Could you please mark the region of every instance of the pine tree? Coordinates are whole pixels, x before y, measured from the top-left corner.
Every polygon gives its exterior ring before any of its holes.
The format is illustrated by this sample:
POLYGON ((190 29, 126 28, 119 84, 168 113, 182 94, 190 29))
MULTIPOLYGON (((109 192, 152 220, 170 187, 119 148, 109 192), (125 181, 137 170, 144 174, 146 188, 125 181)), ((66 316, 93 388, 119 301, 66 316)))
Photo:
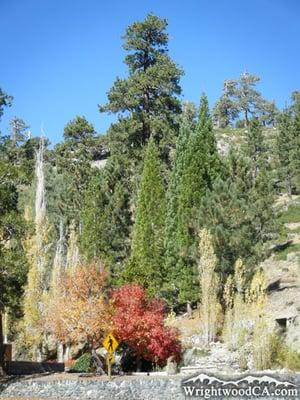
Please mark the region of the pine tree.
POLYGON ((130 259, 124 271, 125 280, 139 283, 148 289, 149 294, 156 295, 160 292, 164 276, 163 261, 163 237, 165 217, 165 192, 161 174, 161 170, 158 153, 154 140, 150 139, 147 149, 142 176, 140 184, 135 215, 135 221, 133 229, 133 233, 130 259))
POLYGON ((85 117, 78 116, 65 125, 63 136, 65 141, 56 145, 54 150, 51 155, 55 161, 56 173, 56 180, 62 179, 68 191, 68 196, 64 196, 65 192, 65 188, 58 187, 59 191, 55 191, 58 202, 60 202, 61 214, 64 214, 65 224, 67 225, 71 224, 73 220, 79 224, 80 211, 82 206, 84 195, 93 172, 92 165, 93 156, 101 146, 99 137, 97 137, 93 125, 88 122, 85 117))
POLYGON ((4 107, 10 107, 12 103, 13 97, 9 95, 4 91, 0 88, 0 121, 4 111, 4 107))
POLYGON ((298 191, 300 187, 300 92, 293 92, 292 96, 293 102, 292 108, 294 116, 293 125, 294 148, 291 154, 291 158, 293 171, 295 176, 294 181, 298 191))
POLYGON ((141 160, 142 150, 151 135, 159 145, 161 159, 168 162, 170 147, 174 144, 177 133, 177 124, 176 117, 180 112, 180 104, 177 97, 181 92, 179 81, 182 72, 171 59, 168 53, 168 46, 167 21, 149 13, 143 21, 135 22, 126 29, 123 47, 129 54, 124 58, 129 70, 129 75, 127 79, 117 79, 108 94, 108 104, 99 107, 101 112, 110 112, 122 114, 117 123, 112 125, 109 134, 112 154, 119 153, 127 154, 129 159, 135 163, 141 160))
POLYGON ((257 246, 262 249, 257 251, 263 251, 263 244, 272 237, 273 232, 276 230, 276 223, 275 212, 273 207, 274 197, 274 173, 271 169, 270 162, 268 158, 268 149, 263 136, 261 124, 257 119, 253 119, 250 123, 250 128, 246 139, 245 154, 249 161, 252 177, 252 186, 249 193, 249 203, 248 214, 251 221, 254 232, 254 237, 256 237, 257 246))
POLYGON ((198 122, 194 130, 184 121, 181 134, 178 142, 174 170, 172 174, 169 189, 167 230, 166 235, 166 258, 165 262, 167 274, 171 279, 169 287, 173 292, 173 303, 181 303, 198 300, 199 292, 197 281, 197 248, 198 214, 201 201, 207 190, 211 189, 214 181, 220 172, 221 166, 217 151, 216 142, 212 128, 212 122, 209 112, 207 99, 204 94, 201 98, 198 122))
POLYGON ((242 113, 244 117, 243 123, 244 127, 248 127, 252 117, 259 117, 260 121, 265 125, 274 125, 277 110, 274 102, 270 102, 264 99, 261 94, 257 89, 256 86, 260 79, 259 77, 244 71, 238 79, 229 79, 225 80, 223 88, 223 94, 217 102, 214 108, 214 115, 218 125, 218 127, 225 127, 236 119, 242 113))
POLYGON ((168 54, 168 35, 166 31, 167 21, 151 14, 142 21, 135 22, 126 29, 123 46, 127 53, 125 61, 129 71, 127 79, 117 79, 108 94, 108 104, 99 106, 100 112, 117 113, 118 121, 110 126, 107 137, 110 156, 104 170, 92 178, 84 197, 84 206, 81 214, 83 220, 82 233, 80 239, 82 249, 88 258, 99 257, 110 267, 110 276, 114 282, 118 281, 122 273, 123 264, 128 256, 130 247, 130 234, 132 227, 132 212, 136 206, 136 201, 145 153, 145 146, 152 135, 159 149, 159 156, 163 163, 162 170, 167 176, 170 159, 170 154, 178 132, 178 124, 177 117, 181 111, 180 103, 177 97, 181 92, 179 81, 182 72, 171 59, 168 54))
POLYGON ((242 258, 247 267, 247 279, 251 278, 253 269, 261 259, 264 254, 266 243, 276 231, 276 220, 272 206, 274 197, 273 178, 267 155, 267 150, 258 121, 254 121, 254 129, 251 124, 248 138, 242 153, 232 148, 225 161, 224 175, 215 181, 211 190, 207 191, 202 200, 199 215, 199 223, 210 229, 213 236, 214 244, 219 263, 218 271, 223 284, 225 284, 228 274, 232 274, 235 260, 242 258))
POLYGON ((218 128, 225 128, 234 120, 238 117, 239 111, 234 101, 230 96, 233 83, 233 81, 225 80, 223 87, 223 93, 219 100, 216 103, 213 110, 213 116, 215 121, 218 128))
POLYGON ((131 226, 131 211, 130 206, 129 179, 126 178, 126 172, 127 164, 124 164, 122 159, 112 155, 107 162, 104 168, 95 172, 86 191, 81 212, 82 231, 80 237, 80 247, 83 254, 90 260, 94 258, 98 258, 104 261, 110 271, 110 277, 115 284, 119 280, 121 272, 121 264, 127 257, 129 253, 130 247, 129 235, 131 226))
POLYGON ((292 114, 290 110, 284 110, 278 118, 278 131, 276 139, 276 145, 278 164, 278 171, 279 177, 284 183, 287 195, 290 200, 292 199, 293 181, 296 172, 293 167, 293 158, 295 142, 294 130, 293 129, 292 114))
MULTIPOLYGON (((174 268, 177 263, 180 256, 180 247, 177 239, 179 196, 179 190, 181 186, 185 165, 185 159, 187 146, 192 132, 192 127, 190 122, 187 117, 183 117, 180 128, 179 136, 177 141, 175 157, 167 192, 167 201, 165 235, 165 258, 164 262, 167 273, 168 279, 164 286, 165 295, 171 303, 174 301, 173 297, 178 296, 179 293, 188 291, 191 284, 189 271, 177 268, 174 268)), ((182 299, 183 303, 191 299, 182 299)), ((197 278, 195 275, 194 279, 195 283, 197 278)), ((194 296, 198 296, 196 292, 194 296)))

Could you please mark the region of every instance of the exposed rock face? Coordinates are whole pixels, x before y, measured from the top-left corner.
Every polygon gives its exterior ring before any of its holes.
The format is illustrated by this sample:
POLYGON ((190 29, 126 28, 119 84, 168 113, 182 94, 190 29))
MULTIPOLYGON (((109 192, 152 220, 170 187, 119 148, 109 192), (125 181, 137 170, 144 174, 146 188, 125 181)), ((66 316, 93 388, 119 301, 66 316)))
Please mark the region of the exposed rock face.
POLYGON ((298 352, 300 349, 300 269, 298 257, 297 253, 289 253, 286 261, 276 260, 274 256, 265 261, 262 265, 266 275, 269 297, 268 295, 267 313, 271 323, 282 331, 286 338, 286 342, 298 352))

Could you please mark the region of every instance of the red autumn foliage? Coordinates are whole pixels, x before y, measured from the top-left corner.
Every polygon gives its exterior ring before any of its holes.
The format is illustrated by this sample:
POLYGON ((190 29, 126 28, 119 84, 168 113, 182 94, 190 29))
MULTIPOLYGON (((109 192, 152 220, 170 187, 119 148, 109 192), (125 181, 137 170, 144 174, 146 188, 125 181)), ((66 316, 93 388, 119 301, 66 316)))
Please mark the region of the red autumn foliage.
POLYGON ((167 359, 172 355, 178 363, 180 360, 181 347, 177 329, 164 326, 165 308, 164 303, 160 300, 147 298, 144 288, 137 284, 128 284, 112 291, 112 303, 114 310, 114 314, 112 320, 112 324, 114 328, 114 334, 119 341, 127 343, 136 353, 137 355, 147 360, 157 363, 162 366, 165 364, 167 359))

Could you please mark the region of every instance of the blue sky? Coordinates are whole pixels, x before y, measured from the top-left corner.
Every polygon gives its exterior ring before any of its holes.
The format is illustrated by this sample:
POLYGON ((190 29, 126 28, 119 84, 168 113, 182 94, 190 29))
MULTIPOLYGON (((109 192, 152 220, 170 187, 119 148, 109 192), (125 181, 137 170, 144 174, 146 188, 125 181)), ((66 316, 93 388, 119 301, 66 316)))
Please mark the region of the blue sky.
POLYGON ((0 0, 1 47, 0 52, 0 87, 14 97, 13 107, 6 109, 0 128, 3 133, 7 132, 10 117, 16 115, 28 122, 34 135, 40 135, 41 125, 53 144, 61 139, 64 125, 76 115, 85 115, 102 134, 108 127, 113 118, 98 112, 98 105, 106 102, 106 94, 117 76, 125 77, 127 72, 123 60, 125 53, 122 47, 121 37, 127 25, 151 12, 167 19, 169 23, 170 45, 170 56, 186 71, 182 81, 183 99, 198 102, 201 92, 206 91, 212 106, 220 94, 224 79, 237 77, 245 69, 262 77, 260 89, 266 98, 275 100, 281 108, 289 98, 291 92, 300 88, 300 0, 253 0, 249 1, 235 0, 153 0, 149 1, 127 0, 0 0))

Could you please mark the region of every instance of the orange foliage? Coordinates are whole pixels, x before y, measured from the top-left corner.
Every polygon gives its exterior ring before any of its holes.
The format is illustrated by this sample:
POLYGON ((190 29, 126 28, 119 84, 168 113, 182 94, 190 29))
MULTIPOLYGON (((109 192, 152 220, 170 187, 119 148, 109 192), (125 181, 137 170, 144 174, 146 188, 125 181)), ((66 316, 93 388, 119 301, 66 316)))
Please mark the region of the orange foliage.
POLYGON ((110 308, 105 293, 106 273, 96 263, 80 265, 71 273, 65 273, 58 287, 55 298, 49 298, 48 305, 43 323, 47 331, 52 334, 62 343, 72 343, 87 342, 91 348, 98 348, 104 337, 110 329, 110 308))

